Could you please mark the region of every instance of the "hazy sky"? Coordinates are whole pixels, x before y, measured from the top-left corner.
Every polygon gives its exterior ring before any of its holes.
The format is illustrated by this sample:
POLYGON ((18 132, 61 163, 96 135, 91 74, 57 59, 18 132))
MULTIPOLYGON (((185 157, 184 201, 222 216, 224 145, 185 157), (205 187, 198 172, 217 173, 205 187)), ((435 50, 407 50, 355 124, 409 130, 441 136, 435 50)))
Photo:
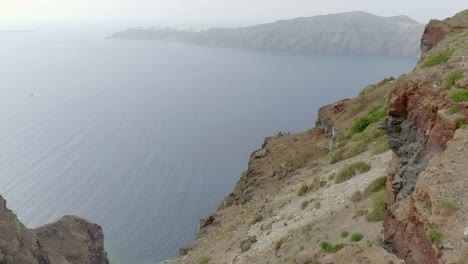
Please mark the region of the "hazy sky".
POLYGON ((102 24, 111 23, 127 24, 133 26, 146 26, 150 25, 163 26, 219 26, 224 25, 239 26, 297 17, 357 10, 367 11, 379 15, 389 16, 403 14, 425 23, 431 18, 446 18, 468 7, 468 0, 387 0, 383 1, 375 0, 237 0, 0 0, 0 24, 31 24, 62 23, 98 23, 102 24))

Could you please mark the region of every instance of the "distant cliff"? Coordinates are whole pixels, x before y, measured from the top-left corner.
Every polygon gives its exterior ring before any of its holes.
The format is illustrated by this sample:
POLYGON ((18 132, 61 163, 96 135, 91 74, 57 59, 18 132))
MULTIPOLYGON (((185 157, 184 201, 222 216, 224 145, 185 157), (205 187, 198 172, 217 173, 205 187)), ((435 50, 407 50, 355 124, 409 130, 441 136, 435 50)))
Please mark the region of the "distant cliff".
POLYGON ((382 17, 359 11, 354 12, 298 18, 290 20, 283 20, 272 23, 240 28, 215 28, 201 31, 179 30, 171 28, 161 29, 129 29, 113 34, 111 38, 120 39, 163 40, 170 40, 186 42, 197 44, 262 50, 267 51, 296 52, 330 53, 366 54, 408 56, 419 56, 419 49, 420 37, 424 29, 423 25, 405 16, 382 17))
POLYGON ((74 216, 66 216, 53 223, 34 230, 28 229, 19 221, 14 213, 6 207, 6 202, 0 195, 0 263, 5 264, 103 264, 109 263, 106 252, 104 248, 104 237, 101 227, 85 220, 74 216))

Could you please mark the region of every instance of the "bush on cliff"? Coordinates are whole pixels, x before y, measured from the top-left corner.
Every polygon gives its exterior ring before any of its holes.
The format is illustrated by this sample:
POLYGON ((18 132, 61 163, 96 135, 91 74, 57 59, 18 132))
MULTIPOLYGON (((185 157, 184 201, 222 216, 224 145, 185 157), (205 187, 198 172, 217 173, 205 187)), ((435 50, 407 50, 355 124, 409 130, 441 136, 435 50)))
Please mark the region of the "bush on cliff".
POLYGON ((386 194, 385 190, 380 190, 380 191, 373 194, 372 199, 373 207, 371 212, 366 216, 366 220, 370 222, 378 222, 383 220, 385 216, 386 212, 385 198, 386 194))
POLYGON ((455 84, 456 82, 462 79, 463 79, 463 71, 459 69, 452 71, 445 79, 445 83, 448 89, 452 88, 455 84))

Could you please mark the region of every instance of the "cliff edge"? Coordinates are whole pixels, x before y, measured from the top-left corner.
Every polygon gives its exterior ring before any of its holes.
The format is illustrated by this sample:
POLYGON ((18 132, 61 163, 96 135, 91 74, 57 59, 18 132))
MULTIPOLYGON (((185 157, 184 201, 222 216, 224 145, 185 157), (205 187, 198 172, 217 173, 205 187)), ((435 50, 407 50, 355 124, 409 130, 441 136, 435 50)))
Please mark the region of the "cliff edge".
POLYGON ((54 223, 35 229, 28 229, 19 221, 14 213, 7 208, 5 200, 0 195, 0 238, 0 263, 5 264, 101 264, 105 264, 109 263, 106 252, 104 248, 104 237, 101 227, 78 217, 72 216, 66 216, 54 223))

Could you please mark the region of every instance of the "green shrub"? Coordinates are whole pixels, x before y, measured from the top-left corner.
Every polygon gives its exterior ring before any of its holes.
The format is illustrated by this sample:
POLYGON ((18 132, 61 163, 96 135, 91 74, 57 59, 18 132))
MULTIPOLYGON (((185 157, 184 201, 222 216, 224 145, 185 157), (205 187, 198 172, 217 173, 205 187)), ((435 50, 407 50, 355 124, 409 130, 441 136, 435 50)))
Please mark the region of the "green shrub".
POLYGON ((441 52, 437 54, 431 56, 424 61, 422 65, 423 68, 430 67, 445 63, 450 59, 453 54, 453 50, 449 49, 446 50, 441 52))
POLYGON ((456 117, 455 119, 455 123, 459 129, 461 127, 465 124, 465 118, 463 117, 456 117))
POLYGON ((445 79, 445 83, 447 87, 449 89, 453 87, 457 81, 462 79, 464 75, 463 76, 463 71, 459 69, 452 71, 445 79))
POLYGON ((200 264, 208 264, 210 262, 211 258, 206 256, 202 256, 198 258, 197 263, 200 264))
POLYGON ((452 115, 458 112, 458 107, 456 106, 450 106, 452 107, 448 108, 447 113, 448 111, 448 114, 452 115))
POLYGON ((348 231, 342 231, 341 233, 341 237, 344 238, 348 237, 349 233, 348 231))
POLYGON ((349 164, 347 165, 339 171, 335 179, 335 183, 341 183, 348 180, 357 175, 367 172, 371 169, 370 165, 364 162, 354 162, 356 163, 349 164))
POLYGON ((321 247, 325 252, 330 253, 335 253, 343 248, 344 248, 345 245, 343 244, 339 244, 333 245, 328 242, 325 242, 325 241, 321 243, 321 247))
POLYGON ((459 89, 454 92, 453 92, 451 96, 451 100, 454 102, 463 102, 468 101, 468 90, 460 89, 459 89))
POLYGON ((304 201, 303 203, 302 201, 301 208, 302 210, 306 209, 309 204, 309 201, 304 201))
POLYGON ((378 222, 383 220, 385 216, 386 210, 385 201, 385 197, 386 193, 385 190, 381 190, 373 194, 372 198, 372 202, 373 206, 372 211, 366 216, 366 220, 370 222, 378 222))
POLYGON ((275 243, 275 251, 278 251, 286 241, 286 237, 284 237, 282 238, 275 243))
POLYGON ((381 176, 383 177, 380 177, 371 182, 366 188, 364 192, 367 195, 377 192, 381 190, 385 189, 386 182, 387 178, 386 176, 381 176))
POLYGON ((364 131, 371 123, 370 119, 367 116, 359 118, 355 123, 354 123, 352 127, 352 131, 355 133, 358 133, 364 131))
POLYGON ((363 196, 361 191, 357 190, 357 192, 356 190, 350 198, 351 201, 354 202, 358 202, 362 200, 363 196))
POLYGON ((439 246, 441 245, 442 237, 441 233, 436 229, 429 229, 426 234, 428 240, 433 244, 437 246, 439 246))
POLYGON ((311 185, 305 184, 303 183, 298 191, 297 195, 299 196, 303 196, 305 195, 313 189, 311 185))
POLYGON ((362 240, 364 236, 363 234, 359 233, 353 233, 351 236, 351 242, 358 242, 362 240))
POLYGON ((299 247, 299 251, 303 251, 305 247, 302 245, 299 247))

